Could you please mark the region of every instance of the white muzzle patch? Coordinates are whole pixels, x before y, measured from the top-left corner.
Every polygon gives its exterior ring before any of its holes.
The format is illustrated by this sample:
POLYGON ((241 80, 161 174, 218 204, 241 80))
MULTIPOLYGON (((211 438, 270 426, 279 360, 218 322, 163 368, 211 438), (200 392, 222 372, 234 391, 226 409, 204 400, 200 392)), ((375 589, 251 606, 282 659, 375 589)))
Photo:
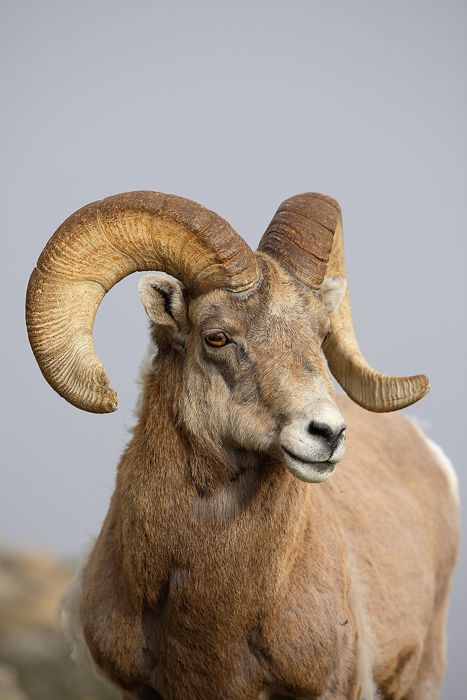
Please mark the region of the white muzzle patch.
POLYGON ((302 411, 299 417, 295 419, 283 428, 280 435, 280 446, 285 464, 290 471, 301 480, 312 483, 317 483, 325 481, 335 472, 336 464, 343 458, 345 451, 345 426, 342 416, 333 403, 326 401, 302 411))

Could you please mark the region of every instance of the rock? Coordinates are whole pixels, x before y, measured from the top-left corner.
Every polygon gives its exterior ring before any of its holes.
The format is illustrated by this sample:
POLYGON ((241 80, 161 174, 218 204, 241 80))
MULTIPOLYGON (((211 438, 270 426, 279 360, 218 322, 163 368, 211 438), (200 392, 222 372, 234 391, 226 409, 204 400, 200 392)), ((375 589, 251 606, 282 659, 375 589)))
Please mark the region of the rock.
POLYGON ((118 696, 115 691, 95 676, 94 671, 86 665, 79 666, 70 660, 70 653, 65 640, 57 629, 55 620, 58 603, 72 575, 72 567, 64 565, 45 554, 26 554, 0 550, 0 700, 98 700, 117 700, 118 696))

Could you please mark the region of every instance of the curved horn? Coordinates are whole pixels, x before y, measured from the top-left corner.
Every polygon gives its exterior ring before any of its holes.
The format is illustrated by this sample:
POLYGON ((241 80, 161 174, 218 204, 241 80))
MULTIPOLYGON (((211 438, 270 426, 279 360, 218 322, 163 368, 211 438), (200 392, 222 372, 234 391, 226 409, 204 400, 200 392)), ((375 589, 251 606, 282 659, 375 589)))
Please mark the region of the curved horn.
MULTIPOLYGON (((290 198, 282 204, 260 242, 260 250, 269 254, 281 263, 300 280, 315 289, 320 286, 325 276, 345 279, 342 222, 340 207, 336 201, 323 195, 309 193, 290 198)), ((371 411, 380 412, 392 411, 408 406, 422 398, 430 390, 429 379, 423 375, 404 377, 387 376, 372 368, 365 359, 358 345, 353 324, 348 290, 338 307, 330 316, 330 331, 322 345, 332 373, 349 396, 358 404, 371 411)))
POLYGON ((326 268, 332 248, 334 233, 340 213, 339 205, 332 199, 323 195, 306 193, 289 198, 281 204, 263 236, 258 247, 259 251, 269 254, 302 282, 315 289, 320 287, 326 274, 326 268))
POLYGON ((111 412, 117 408, 117 397, 94 350, 92 331, 97 309, 105 294, 118 282, 132 272, 148 270, 164 271, 180 279, 193 296, 218 288, 226 288, 233 291, 245 291, 254 286, 258 278, 255 256, 248 246, 222 218, 198 204, 177 196, 145 191, 121 194, 87 205, 72 215, 58 228, 45 247, 29 280, 26 302, 26 320, 30 343, 44 377, 61 396, 77 407, 95 413, 111 412))

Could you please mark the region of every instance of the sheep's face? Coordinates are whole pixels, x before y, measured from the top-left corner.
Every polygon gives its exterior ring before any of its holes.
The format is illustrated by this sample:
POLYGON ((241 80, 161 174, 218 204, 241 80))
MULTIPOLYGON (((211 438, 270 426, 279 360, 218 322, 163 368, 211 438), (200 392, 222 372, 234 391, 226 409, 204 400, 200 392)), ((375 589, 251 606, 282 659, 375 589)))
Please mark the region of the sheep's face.
POLYGON ((140 281, 140 294, 148 314, 155 324, 155 336, 160 345, 168 346, 183 356, 183 385, 181 418, 188 430, 198 437, 205 435, 211 443, 234 449, 238 448, 280 457, 294 474, 307 481, 323 481, 331 475, 344 452, 345 426, 333 399, 332 382, 320 347, 329 327, 329 313, 342 298, 343 288, 326 280, 319 293, 303 288, 266 256, 261 256, 264 278, 258 290, 246 296, 222 290, 213 291, 187 303, 181 283, 162 275, 149 275, 140 281))

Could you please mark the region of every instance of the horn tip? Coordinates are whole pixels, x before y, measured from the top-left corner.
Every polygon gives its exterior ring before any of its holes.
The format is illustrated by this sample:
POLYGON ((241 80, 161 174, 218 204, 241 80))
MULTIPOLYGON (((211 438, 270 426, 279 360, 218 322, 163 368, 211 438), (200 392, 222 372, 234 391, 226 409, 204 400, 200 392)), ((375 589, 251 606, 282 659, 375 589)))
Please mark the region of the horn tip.
POLYGON ((108 413, 115 412, 118 408, 118 399, 116 391, 112 389, 109 389, 106 395, 105 408, 105 412, 108 413))
POLYGON ((118 399, 117 392, 109 387, 105 392, 98 397, 96 399, 92 404, 79 407, 90 412, 103 414, 115 412, 118 408, 118 399))
POLYGON ((407 388, 399 397, 395 396, 382 401, 378 406, 371 406, 369 410, 380 412, 390 412, 406 408, 414 404, 426 396, 430 390, 431 386, 428 378, 425 374, 420 374, 404 378, 391 378, 405 383, 407 388))
POLYGON ((99 414, 103 414, 115 412, 118 408, 118 399, 117 392, 110 388, 108 388, 104 391, 95 392, 92 397, 80 398, 74 397, 59 391, 58 392, 62 397, 72 405, 79 409, 90 413, 99 414))
POLYGON ((416 400, 420 399, 427 395, 431 388, 431 384, 429 379, 425 374, 421 374, 416 376, 419 384, 419 395, 416 400))

